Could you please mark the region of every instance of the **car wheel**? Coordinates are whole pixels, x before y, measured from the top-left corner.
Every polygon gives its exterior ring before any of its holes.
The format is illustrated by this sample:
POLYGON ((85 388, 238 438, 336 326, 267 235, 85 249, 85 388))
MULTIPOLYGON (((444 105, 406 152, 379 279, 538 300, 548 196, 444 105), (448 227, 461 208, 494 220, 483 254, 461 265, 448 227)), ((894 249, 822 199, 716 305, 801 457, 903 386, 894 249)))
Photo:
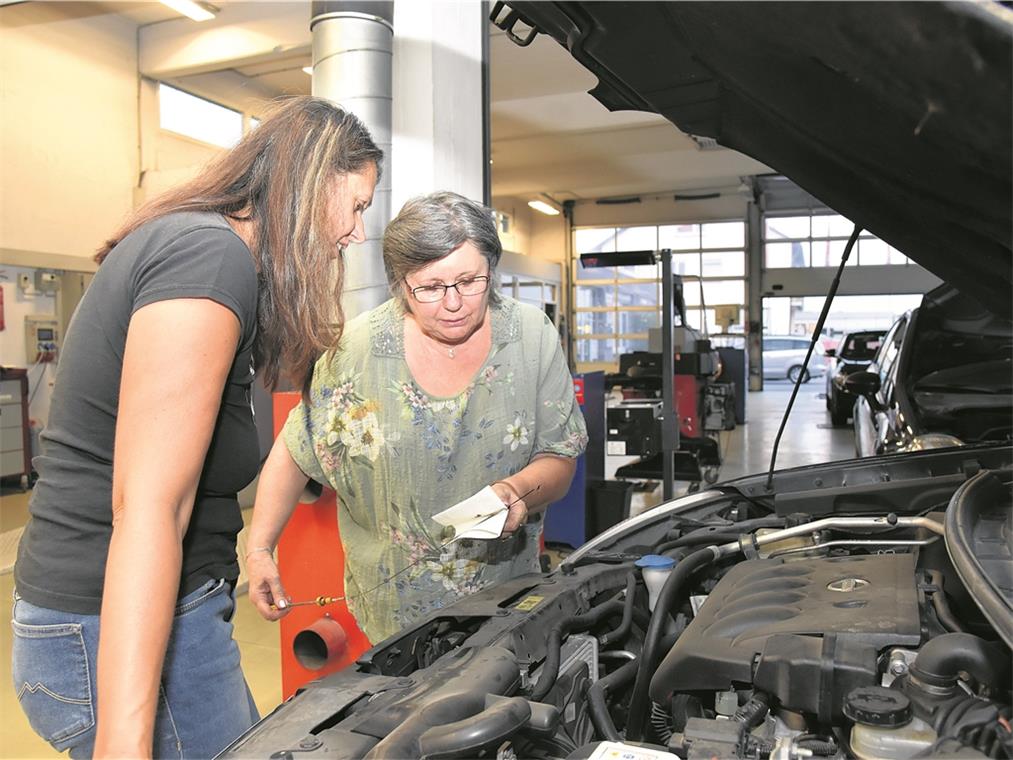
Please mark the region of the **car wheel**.
POLYGON ((830 413, 832 424, 837 427, 841 427, 846 426, 850 416, 850 412, 845 409, 833 408, 830 413))
POLYGON ((789 368, 787 375, 789 380, 793 382, 797 382, 800 375, 802 375, 802 382, 807 383, 810 379, 810 373, 801 366, 800 365, 796 365, 789 368))

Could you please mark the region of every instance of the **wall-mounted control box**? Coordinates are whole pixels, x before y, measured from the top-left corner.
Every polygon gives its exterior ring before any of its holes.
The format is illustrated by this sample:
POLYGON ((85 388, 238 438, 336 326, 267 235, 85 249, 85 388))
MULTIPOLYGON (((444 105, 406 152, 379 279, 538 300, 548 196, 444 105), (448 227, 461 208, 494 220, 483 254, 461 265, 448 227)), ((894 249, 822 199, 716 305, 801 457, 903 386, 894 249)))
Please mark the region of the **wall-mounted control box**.
POLYGON ((26 361, 29 366, 39 363, 54 362, 57 357, 60 343, 59 324, 55 316, 47 315, 25 315, 25 333, 26 361))

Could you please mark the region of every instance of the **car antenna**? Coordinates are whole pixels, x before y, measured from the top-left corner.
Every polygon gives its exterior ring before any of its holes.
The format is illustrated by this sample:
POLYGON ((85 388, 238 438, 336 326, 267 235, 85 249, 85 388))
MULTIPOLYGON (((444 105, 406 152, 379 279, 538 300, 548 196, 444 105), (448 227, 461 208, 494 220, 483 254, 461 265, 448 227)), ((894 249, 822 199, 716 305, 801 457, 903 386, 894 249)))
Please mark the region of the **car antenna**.
POLYGON ((808 367, 815 345, 819 337, 838 288, 844 268, 862 230, 863 229, 856 224, 846 245, 839 265, 826 297, 821 313, 814 328, 812 337, 804 360, 802 370, 798 375, 793 388, 776 437, 774 443, 766 483, 766 490, 771 490, 773 476, 779 444, 801 384, 807 375, 808 367))

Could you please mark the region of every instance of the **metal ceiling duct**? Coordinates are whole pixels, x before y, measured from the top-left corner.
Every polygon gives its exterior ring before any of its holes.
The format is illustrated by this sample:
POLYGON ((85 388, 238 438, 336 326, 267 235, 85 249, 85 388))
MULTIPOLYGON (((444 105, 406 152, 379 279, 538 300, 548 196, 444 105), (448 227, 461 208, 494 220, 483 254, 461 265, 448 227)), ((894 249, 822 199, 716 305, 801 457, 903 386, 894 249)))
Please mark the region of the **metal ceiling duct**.
POLYGON ((312 94, 336 103, 362 120, 385 155, 383 175, 374 195, 373 205, 365 217, 366 243, 349 247, 345 256, 346 270, 343 303, 347 320, 385 301, 389 294, 382 259, 382 233, 391 216, 392 76, 393 37, 393 2, 313 2, 311 7, 312 57, 313 61, 312 94))

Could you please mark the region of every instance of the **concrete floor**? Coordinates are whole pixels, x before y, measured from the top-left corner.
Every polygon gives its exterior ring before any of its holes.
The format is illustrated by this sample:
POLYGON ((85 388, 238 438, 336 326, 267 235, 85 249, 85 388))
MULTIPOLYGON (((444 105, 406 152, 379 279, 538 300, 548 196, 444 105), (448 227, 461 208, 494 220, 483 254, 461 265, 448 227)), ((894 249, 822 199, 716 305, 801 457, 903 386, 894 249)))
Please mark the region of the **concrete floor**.
MULTIPOLYGON (((782 438, 777 464, 781 468, 852 458, 854 448, 851 428, 834 429, 830 427, 822 396, 823 382, 816 380, 801 387, 790 421, 782 438)), ((724 480, 763 471, 769 466, 770 450, 791 390, 787 382, 768 382, 764 393, 749 393, 747 400, 747 423, 721 436, 724 463, 719 478, 724 480)), ((245 595, 240 598, 235 619, 235 635, 240 645, 244 670, 261 713, 266 714, 281 701, 279 640, 276 625, 262 620, 245 595)), ((4 600, 0 605, 0 758, 55 758, 58 754, 31 731, 11 689, 10 655, 11 645, 10 605, 4 600)), ((0 508, 3 531, 22 527, 27 515, 27 494, 4 494, 0 508)), ((13 577, 8 573, 0 576, 0 600, 12 599, 13 577)))

